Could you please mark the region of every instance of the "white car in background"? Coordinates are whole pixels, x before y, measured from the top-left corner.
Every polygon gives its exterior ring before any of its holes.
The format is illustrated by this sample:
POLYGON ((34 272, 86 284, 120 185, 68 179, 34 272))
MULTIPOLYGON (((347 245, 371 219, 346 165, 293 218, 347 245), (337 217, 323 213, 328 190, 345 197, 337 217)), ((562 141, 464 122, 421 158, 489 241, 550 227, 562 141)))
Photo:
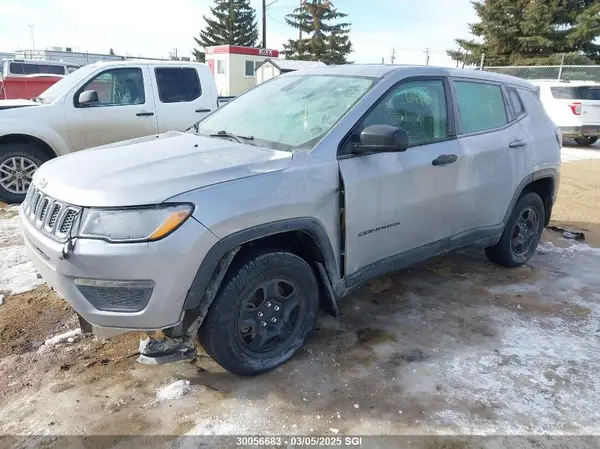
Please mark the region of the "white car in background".
POLYGON ((584 146, 592 145, 597 142, 600 135, 600 83, 581 81, 532 81, 539 89, 539 97, 547 113, 559 128, 564 138, 573 138, 577 144, 584 146))

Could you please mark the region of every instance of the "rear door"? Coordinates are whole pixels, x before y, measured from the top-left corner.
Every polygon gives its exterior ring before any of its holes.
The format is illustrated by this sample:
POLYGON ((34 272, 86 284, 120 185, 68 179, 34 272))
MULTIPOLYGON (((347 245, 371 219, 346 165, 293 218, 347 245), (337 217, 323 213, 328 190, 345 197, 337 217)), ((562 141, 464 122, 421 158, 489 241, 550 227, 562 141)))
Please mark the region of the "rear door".
POLYGON ((158 128, 160 133, 175 130, 182 131, 216 108, 215 95, 207 83, 203 83, 201 75, 195 67, 156 66, 152 69, 155 77, 154 89, 157 102, 158 128))
MULTIPOLYGON (((487 81, 455 78, 453 83, 459 119, 458 128, 458 136, 463 155, 463 170, 460 174, 459 186, 469 199, 467 209, 468 229, 473 231, 477 230, 482 238, 499 231, 513 195, 522 178, 520 172, 527 167, 525 163, 530 147, 526 132, 510 109, 501 84, 487 81)), ((472 238, 477 240, 477 234, 473 234, 472 238)), ((459 245, 465 242, 454 242, 459 245)))
POLYGON ((73 96, 66 103, 66 118, 71 142, 73 150, 79 150, 124 140, 150 135, 157 133, 157 129, 153 93, 150 80, 149 72, 145 66, 132 66, 106 69, 96 74, 82 86, 74 92, 73 96), (79 94, 87 90, 95 90, 98 94, 98 102, 92 104, 80 105, 78 101, 79 94))

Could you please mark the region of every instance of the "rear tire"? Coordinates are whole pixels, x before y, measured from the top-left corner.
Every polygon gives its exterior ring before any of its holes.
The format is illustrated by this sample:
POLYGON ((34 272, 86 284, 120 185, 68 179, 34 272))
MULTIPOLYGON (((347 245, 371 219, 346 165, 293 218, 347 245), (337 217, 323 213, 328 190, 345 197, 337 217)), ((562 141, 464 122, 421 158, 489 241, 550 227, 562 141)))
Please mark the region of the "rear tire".
POLYGON ((586 137, 578 137, 574 139, 577 144, 581 146, 588 146, 592 145, 598 141, 598 137, 593 136, 590 136, 586 137))
POLYGON ((32 178, 37 168, 49 159, 45 153, 39 148, 33 144, 22 142, 0 144, 0 200, 9 203, 19 203, 24 200, 32 178))
POLYGON ((302 345, 315 324, 319 308, 319 288, 314 272, 308 263, 294 254, 281 251, 260 254, 237 266, 225 279, 199 331, 199 341, 208 354, 222 367, 235 374, 246 376, 259 374, 270 370, 290 359, 302 345))
POLYGON ((539 195, 534 192, 525 192, 517 202, 507 223, 501 238, 497 244, 485 250, 487 257, 494 263, 510 268, 516 267, 522 265, 528 261, 535 252, 541 237, 544 226, 545 218, 545 210, 543 202, 539 195))

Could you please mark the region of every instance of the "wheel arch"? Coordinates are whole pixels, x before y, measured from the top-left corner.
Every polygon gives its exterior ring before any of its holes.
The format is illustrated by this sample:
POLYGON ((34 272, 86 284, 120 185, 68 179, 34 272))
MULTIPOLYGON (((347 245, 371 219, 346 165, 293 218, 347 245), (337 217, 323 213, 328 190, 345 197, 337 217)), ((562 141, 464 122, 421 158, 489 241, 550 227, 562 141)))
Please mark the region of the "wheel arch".
POLYGON ((522 180, 514 194, 509 207, 502 222, 506 225, 515 205, 524 192, 535 192, 541 197, 544 204, 545 211, 544 226, 548 225, 552 213, 552 209, 556 196, 558 184, 558 173, 556 169, 553 168, 543 169, 533 173, 522 180))
POLYGON ((301 257, 311 265, 319 282, 321 290, 321 307, 335 316, 338 312, 335 293, 340 286, 339 269, 330 240, 322 224, 315 218, 295 218, 264 224, 237 232, 220 240, 208 251, 199 268, 189 290, 183 306, 184 311, 197 311, 192 314, 197 326, 206 315, 228 271, 236 263, 257 249, 287 250, 301 257))
POLYGON ((29 134, 17 133, 11 133, 0 136, 0 144, 21 143, 28 143, 33 145, 39 148, 50 159, 57 157, 57 154, 51 146, 46 142, 38 137, 33 136, 29 134))

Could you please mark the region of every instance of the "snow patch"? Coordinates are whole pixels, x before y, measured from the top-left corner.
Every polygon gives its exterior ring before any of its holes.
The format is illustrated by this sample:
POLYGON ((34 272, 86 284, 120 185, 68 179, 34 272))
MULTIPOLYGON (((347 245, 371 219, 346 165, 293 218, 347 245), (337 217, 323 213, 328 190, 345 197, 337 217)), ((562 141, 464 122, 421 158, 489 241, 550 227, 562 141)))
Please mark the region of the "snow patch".
POLYGON ((563 147, 561 150, 561 162, 569 162, 585 160, 589 160, 600 159, 600 150, 596 149, 589 149, 577 148, 563 147))
POLYGON ((77 337, 81 336, 81 329, 77 329, 71 330, 61 334, 57 335, 45 340, 44 345, 40 348, 54 346, 61 343, 70 342, 74 341, 77 337))
POLYGON ((4 296, 0 294, 0 305, 4 304, 3 303, 4 296))
POLYGON ((157 390, 156 397, 156 402, 178 399, 182 397, 190 391, 190 382, 187 380, 179 380, 162 387, 157 390))
POLYGON ((18 222, 18 216, 10 219, 0 219, 0 291, 12 294, 18 294, 33 290, 45 282, 42 279, 38 278, 38 274, 34 266, 29 260, 27 256, 21 235, 18 222))

